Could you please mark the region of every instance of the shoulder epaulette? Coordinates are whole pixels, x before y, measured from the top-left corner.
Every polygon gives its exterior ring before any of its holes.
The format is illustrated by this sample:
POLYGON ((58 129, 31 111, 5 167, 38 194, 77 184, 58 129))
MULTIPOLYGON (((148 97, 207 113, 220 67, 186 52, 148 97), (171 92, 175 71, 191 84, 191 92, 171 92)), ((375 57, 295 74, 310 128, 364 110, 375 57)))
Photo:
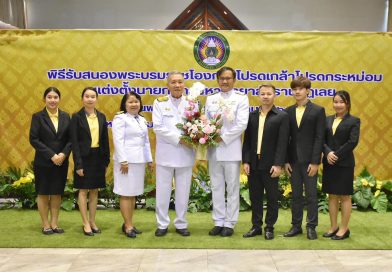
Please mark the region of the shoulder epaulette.
POLYGON ((236 94, 243 95, 247 95, 239 91, 235 91, 236 94))
POLYGON ((170 100, 169 99, 169 97, 167 96, 161 96, 163 97, 159 97, 157 98, 158 102, 162 102, 170 100))
POLYGON ((124 112, 124 111, 120 111, 115 114, 118 115, 125 113, 124 112))
POLYGON ((207 95, 208 96, 212 96, 219 93, 219 91, 216 91, 212 93, 207 95))

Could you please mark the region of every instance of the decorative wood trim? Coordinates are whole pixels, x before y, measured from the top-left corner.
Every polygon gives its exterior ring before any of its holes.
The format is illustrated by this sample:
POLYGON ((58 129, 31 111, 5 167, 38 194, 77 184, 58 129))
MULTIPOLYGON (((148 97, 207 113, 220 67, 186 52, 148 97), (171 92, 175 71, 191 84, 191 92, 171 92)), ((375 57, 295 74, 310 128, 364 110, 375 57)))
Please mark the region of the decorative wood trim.
POLYGON ((173 22, 169 24, 166 29, 199 30, 210 30, 214 29, 223 30, 249 30, 226 6, 218 0, 194 0, 173 22))

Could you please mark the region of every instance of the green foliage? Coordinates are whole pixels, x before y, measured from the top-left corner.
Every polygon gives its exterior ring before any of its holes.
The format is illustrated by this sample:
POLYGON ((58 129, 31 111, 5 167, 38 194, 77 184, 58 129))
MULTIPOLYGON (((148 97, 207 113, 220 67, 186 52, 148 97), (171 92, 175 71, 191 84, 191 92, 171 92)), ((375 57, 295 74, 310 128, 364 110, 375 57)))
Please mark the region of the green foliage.
POLYGON ((240 211, 245 211, 250 209, 251 208, 251 204, 249 191, 248 184, 241 184, 240 187, 240 211))
POLYGON ((156 187, 155 183, 147 183, 147 184, 144 189, 144 193, 141 195, 136 197, 136 204, 139 205, 144 206, 149 210, 155 210, 155 202, 156 204, 155 191, 156 187))
POLYGON ((371 204, 372 208, 378 212, 383 213, 387 212, 388 204, 388 200, 385 193, 383 192, 379 192, 381 193, 377 196, 372 198, 371 200, 371 204))
POLYGON ((71 211, 74 207, 77 201, 76 200, 76 191, 73 187, 73 183, 67 181, 65 186, 64 193, 63 197, 62 198, 61 208, 67 211, 71 211))
POLYGON ((329 210, 328 205, 328 198, 327 194, 322 191, 322 178, 321 174, 318 173, 317 183, 318 207, 318 211, 324 213, 324 214, 328 213, 329 210))
POLYGON ((370 188, 361 188, 360 190, 356 191, 353 195, 352 200, 353 198, 354 203, 356 203, 359 208, 366 209, 369 207, 370 202, 372 198, 372 194, 370 188))
POLYGON ((145 204, 146 209, 149 210, 155 210, 156 200, 156 198, 154 197, 149 197, 151 198, 147 198, 145 204))
POLYGON ((383 184, 383 189, 385 189, 385 191, 392 192, 392 181, 388 181, 383 184))
MULTIPOLYGON (((34 176, 31 171, 31 166, 23 170, 16 167, 9 167, 4 171, 0 171, 0 198, 4 198, 9 199, 8 202, 2 202, 1 209, 13 208, 36 208, 36 198, 34 184, 34 176)), ((352 199, 360 210, 372 209, 380 213, 382 213, 392 210, 392 181, 380 181, 370 174, 365 167, 354 181, 354 192, 352 199)), ((193 172, 190 193, 188 211, 192 213, 197 212, 208 212, 212 210, 212 200, 211 183, 206 164, 201 163, 196 166, 196 171, 193 172)), ((156 202, 155 195, 155 177, 153 171, 146 169, 144 193, 136 198, 136 205, 147 208, 149 210, 154 210, 156 202)), ((286 209, 290 207, 291 203, 291 184, 288 176, 284 172, 279 179, 279 203, 281 208, 286 209)), ((103 205, 107 208, 119 208, 119 196, 113 193, 113 180, 109 180, 107 187, 99 192, 99 204, 103 205)), ((62 199, 61 208, 67 211, 71 211, 77 205, 77 190, 74 190, 72 181, 67 181, 62 199)), ((249 210, 251 206, 247 176, 241 174, 240 181, 240 210, 243 211, 249 210)), ((319 175, 317 184, 318 190, 318 208, 319 212, 328 213, 328 196, 322 192, 321 175, 319 175)), ((171 208, 173 208, 175 191, 172 190, 171 208)))
POLYGON ((202 164, 198 164, 196 167, 197 171, 193 173, 190 192, 189 201, 188 212, 197 212, 199 211, 208 212, 212 209, 212 194, 209 173, 208 175, 208 170, 206 166, 202 164))
POLYGON ((279 203, 280 207, 284 209, 288 209, 291 205, 291 185, 290 180, 288 175, 284 172, 279 178, 279 190, 280 194, 279 199, 279 203))
POLYGON ((0 179, 1 180, 0 187, 0 197, 9 199, 7 203, 2 207, 5 208, 15 207, 18 208, 35 208, 36 206, 35 192, 34 181, 34 176, 30 170, 26 169, 23 172, 20 168, 14 167, 9 167, 2 175, 0 179))
POLYGON ((62 199, 61 208, 67 211, 71 211, 73 209, 74 205, 74 201, 70 199, 62 199))
POLYGON ((16 167, 10 167, 12 166, 8 167, 6 171, 6 175, 13 181, 15 181, 21 178, 23 174, 22 170, 21 169, 16 167))
POLYGON ((368 171, 365 167, 361 172, 359 176, 354 180, 354 187, 353 202, 361 209, 367 209, 370 207, 380 213, 384 213, 391 209, 392 197, 392 181, 382 181, 378 180, 368 172, 368 171))

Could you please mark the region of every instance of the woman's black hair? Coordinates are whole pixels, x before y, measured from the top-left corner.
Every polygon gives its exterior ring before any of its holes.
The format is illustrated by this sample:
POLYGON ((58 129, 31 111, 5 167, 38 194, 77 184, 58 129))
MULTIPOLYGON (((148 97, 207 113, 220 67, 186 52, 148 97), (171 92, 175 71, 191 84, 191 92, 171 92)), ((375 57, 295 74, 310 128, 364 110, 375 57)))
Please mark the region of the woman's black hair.
POLYGON ((51 92, 55 92, 59 97, 60 98, 61 98, 61 94, 59 90, 55 87, 49 87, 44 91, 43 98, 44 99, 45 99, 47 95, 51 92))
POLYGON ((139 114, 142 110, 143 106, 141 96, 135 92, 131 91, 131 92, 124 94, 123 98, 122 98, 120 106, 120 110, 124 112, 124 113, 128 112, 126 110, 126 102, 130 96, 134 96, 139 101, 140 105, 139 114))
POLYGON ((96 94, 97 99, 98 97, 98 93, 96 89, 97 88, 91 87, 87 87, 83 89, 81 97, 83 98, 84 95, 87 90, 90 90, 95 92, 96 94))
POLYGON ((339 96, 343 101, 346 104, 348 113, 350 113, 351 107, 351 102, 350 95, 347 91, 343 90, 341 90, 337 91, 334 95, 333 98, 334 100, 335 96, 339 96))

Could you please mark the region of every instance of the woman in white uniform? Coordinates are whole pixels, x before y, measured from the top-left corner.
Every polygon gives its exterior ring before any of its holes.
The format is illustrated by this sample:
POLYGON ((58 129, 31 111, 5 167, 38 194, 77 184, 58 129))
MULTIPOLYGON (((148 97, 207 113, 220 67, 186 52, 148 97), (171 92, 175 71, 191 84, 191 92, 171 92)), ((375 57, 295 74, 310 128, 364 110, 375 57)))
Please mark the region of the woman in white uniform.
POLYGON ((135 206, 135 196, 143 194, 144 188, 145 167, 147 162, 150 169, 152 170, 152 159, 146 119, 139 114, 142 108, 141 96, 134 92, 130 92, 123 96, 120 107, 121 112, 115 116, 112 124, 112 128, 114 147, 114 187, 113 191, 120 196, 120 208, 124 221, 122 226, 122 230, 127 237, 134 238, 141 233, 134 225, 132 220, 135 206))

